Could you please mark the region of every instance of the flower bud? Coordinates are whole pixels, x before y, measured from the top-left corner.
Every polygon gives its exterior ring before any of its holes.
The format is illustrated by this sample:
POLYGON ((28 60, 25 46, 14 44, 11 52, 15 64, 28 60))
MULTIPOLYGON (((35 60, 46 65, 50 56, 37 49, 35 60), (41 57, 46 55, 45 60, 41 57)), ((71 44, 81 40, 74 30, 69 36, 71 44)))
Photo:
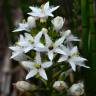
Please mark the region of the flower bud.
POLYGON ((84 94, 84 86, 82 82, 80 83, 74 84, 70 87, 69 92, 70 95, 75 96, 79 96, 84 94))
POLYGON ((67 86, 65 82, 63 81, 55 81, 54 85, 53 83, 53 88, 58 91, 63 91, 61 90, 67 89, 67 86))
POLYGON ((29 28, 35 28, 36 26, 36 21, 35 17, 29 16, 27 19, 28 24, 29 28))
POLYGON ((42 32, 48 33, 47 32, 49 31, 45 28, 42 28, 42 32))
POLYGON ((65 19, 61 18, 63 17, 58 16, 52 20, 52 23, 56 31, 59 31, 63 26, 65 19))
POLYGON ((16 88, 22 92, 31 92, 36 90, 38 88, 36 86, 32 84, 32 85, 29 83, 25 81, 18 81, 17 83, 13 84, 16 88))

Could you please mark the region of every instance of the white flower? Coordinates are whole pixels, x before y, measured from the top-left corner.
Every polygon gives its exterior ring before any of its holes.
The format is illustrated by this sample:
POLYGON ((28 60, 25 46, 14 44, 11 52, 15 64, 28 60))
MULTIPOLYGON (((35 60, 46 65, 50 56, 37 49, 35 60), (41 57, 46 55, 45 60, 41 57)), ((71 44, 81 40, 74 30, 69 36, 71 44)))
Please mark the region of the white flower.
POLYGON ((65 19, 61 18, 63 17, 58 16, 56 17, 51 21, 56 31, 60 31, 58 30, 62 29, 63 25, 65 21, 65 19))
POLYGON ((46 73, 44 69, 47 68, 49 68, 52 64, 52 62, 51 61, 43 62, 42 64, 41 59, 41 57, 39 52, 36 52, 35 62, 34 60, 34 62, 30 61, 22 61, 21 63, 25 68, 30 70, 26 77, 26 79, 28 79, 34 76, 39 73, 39 74, 43 79, 47 80, 48 79, 46 73))
POLYGON ((18 61, 26 60, 27 56, 26 58, 26 54, 25 56, 23 49, 24 50, 22 47, 18 46, 10 46, 12 47, 8 47, 14 52, 12 52, 12 56, 10 58, 15 60, 18 61))
POLYGON ((44 46, 40 41, 41 36, 40 36, 39 32, 35 37, 32 37, 32 35, 28 33, 23 34, 25 35, 25 37, 22 35, 20 35, 20 38, 18 42, 16 43, 24 49, 24 53, 26 53, 30 51, 31 50, 37 49, 38 48, 39 49, 44 47, 44 46))
POLYGON ((67 84, 63 81, 55 81, 53 85, 53 88, 57 90, 58 91, 64 91, 62 90, 67 89, 67 84))
POLYGON ((24 52, 25 53, 26 53, 32 49, 33 49, 33 44, 32 46, 33 40, 33 36, 32 38, 31 34, 27 33, 23 34, 25 35, 25 37, 22 35, 20 35, 20 39, 18 40, 17 45, 22 47, 24 52))
POLYGON ((73 35, 72 36, 71 30, 68 30, 64 32, 61 32, 61 35, 63 35, 65 39, 65 43, 68 43, 72 41, 79 41, 81 40, 77 38, 79 37, 77 37, 73 35))
POLYGON ((80 96, 84 94, 84 85, 81 81, 80 83, 74 84, 70 87, 69 92, 70 95, 75 96, 80 96))
POLYGON ((43 51, 47 52, 48 53, 48 57, 52 62, 54 55, 54 53, 65 54, 63 50, 61 50, 59 46, 63 43, 64 39, 64 37, 59 38, 59 39, 54 42, 53 42, 47 33, 49 31, 45 28, 42 28, 41 35, 42 33, 45 37, 45 44, 46 42, 44 49, 43 47, 43 51))
POLYGON ((26 36, 20 35, 20 37, 17 43, 16 42, 16 46, 14 46, 8 47, 13 51, 12 54, 11 58, 18 61, 21 61, 25 59, 26 61, 26 55, 23 53, 26 53, 30 51, 31 50, 40 49, 44 48, 44 46, 40 41, 40 37, 39 32, 34 38, 30 35, 32 34, 27 33, 23 34, 26 36))
POLYGON ((62 62, 65 61, 69 63, 74 71, 76 71, 76 65, 82 66, 88 68, 90 68, 84 65, 84 61, 86 61, 86 59, 81 57, 80 57, 78 53, 79 53, 77 47, 78 46, 71 48, 73 49, 67 48, 64 46, 62 46, 62 48, 64 51, 65 53, 66 51, 66 55, 62 55, 58 61, 58 62, 62 62))
POLYGON ((25 31, 29 31, 31 29, 36 27, 36 22, 34 17, 30 16, 27 18, 27 22, 19 23, 19 27, 18 25, 17 30, 16 28, 13 32, 25 31))
POLYGON ((29 14, 29 15, 40 18, 47 18, 49 16, 53 17, 54 15, 51 13, 60 7, 58 6, 54 7, 50 7, 49 4, 49 2, 47 2, 47 3, 41 6, 41 8, 35 7, 28 7, 33 11, 27 14, 29 14))

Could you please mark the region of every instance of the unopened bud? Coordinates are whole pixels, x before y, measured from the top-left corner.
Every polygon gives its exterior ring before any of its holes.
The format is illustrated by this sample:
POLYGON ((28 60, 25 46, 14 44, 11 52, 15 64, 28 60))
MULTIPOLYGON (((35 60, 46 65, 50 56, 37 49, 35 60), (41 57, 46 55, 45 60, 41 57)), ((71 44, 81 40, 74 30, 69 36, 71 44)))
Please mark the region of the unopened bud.
POLYGON ((67 89, 67 84, 63 81, 55 81, 54 85, 53 83, 53 88, 58 91, 63 91, 61 90, 67 89))
POLYGON ((36 26, 36 21, 35 17, 29 16, 27 20, 29 27, 30 28, 35 28, 36 26))
POLYGON ((18 81, 17 83, 13 84, 16 88, 22 92, 31 92, 36 90, 38 88, 36 86, 25 81, 18 81))
POLYGON ((64 22, 65 21, 62 17, 58 16, 52 20, 52 23, 56 31, 60 31, 58 30, 62 29, 64 22))
POLYGON ((80 96, 84 94, 84 85, 81 81, 81 83, 74 84, 70 87, 69 92, 70 95, 73 96, 80 96))
POLYGON ((46 33, 49 31, 45 28, 42 28, 42 31, 46 33))

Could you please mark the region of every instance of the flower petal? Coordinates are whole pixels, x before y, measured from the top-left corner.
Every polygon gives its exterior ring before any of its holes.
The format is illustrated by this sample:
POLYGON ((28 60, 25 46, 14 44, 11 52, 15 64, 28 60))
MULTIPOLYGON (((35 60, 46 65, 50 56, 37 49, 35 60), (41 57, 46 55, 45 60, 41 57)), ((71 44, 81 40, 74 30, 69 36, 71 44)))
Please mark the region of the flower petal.
POLYGON ((40 42, 36 44, 35 47, 42 48, 46 47, 41 43, 40 42))
POLYGON ((58 6, 52 8, 51 7, 50 12, 52 12, 58 9, 60 7, 58 6))
POLYGON ((38 64, 41 64, 41 59, 40 52, 36 52, 35 62, 38 64))
POLYGON ((70 54, 71 56, 77 53, 78 53, 78 49, 76 45, 75 47, 72 48, 70 52, 70 54))
POLYGON ((89 68, 91 67, 87 66, 83 63, 79 63, 77 65, 81 66, 82 67, 89 68))
POLYGON ((47 2, 44 6, 44 10, 46 11, 49 10, 49 2, 47 2))
POLYGON ((49 68, 52 64, 52 62, 48 61, 50 62, 45 62, 40 65, 44 68, 49 68))
POLYGON ((35 44, 41 41, 40 40, 40 39, 43 33, 41 30, 35 37, 34 40, 35 44))
POLYGON ((33 12, 37 13, 42 11, 41 10, 41 9, 37 7, 33 7, 31 6, 29 7, 32 11, 33 12))
POLYGON ((26 53, 33 49, 33 46, 29 46, 25 48, 24 49, 24 53, 26 53))
POLYGON ((34 69, 32 70, 27 74, 26 79, 28 79, 36 75, 38 71, 36 70, 38 69, 34 69))
POLYGON ((72 58, 72 61, 77 62, 83 62, 87 60, 88 59, 83 58, 79 56, 76 56, 72 58))
POLYGON ((33 38, 31 34, 27 33, 25 33, 25 37, 28 41, 29 40, 33 41, 33 38))
POLYGON ((27 56, 25 54, 21 53, 17 53, 13 52, 13 55, 9 58, 16 60, 16 61, 20 61, 27 60, 27 56))
POLYGON ((68 60, 69 63, 74 71, 76 71, 76 64, 70 60, 68 60))
POLYGON ((28 61, 21 61, 21 65, 26 69, 32 69, 34 66, 34 62, 28 61))
POLYGON ((65 53, 64 50, 63 50, 58 47, 59 48, 55 48, 54 51, 56 53, 57 53, 61 54, 66 55, 66 51, 65 53))
POLYGON ((51 46, 52 42, 53 43, 51 39, 48 34, 44 32, 44 33, 46 44, 47 47, 51 46))
POLYGON ((59 38, 59 39, 55 41, 54 46, 57 47, 61 45, 64 41, 64 37, 63 37, 59 38))
POLYGON ((53 58, 53 51, 48 51, 48 57, 52 62, 53 58))
POLYGON ((46 80, 48 79, 45 71, 42 67, 40 70, 39 68, 39 73, 42 78, 46 80))
POLYGON ((58 62, 62 62, 67 60, 69 58, 67 56, 63 56, 63 55, 59 58, 58 62))

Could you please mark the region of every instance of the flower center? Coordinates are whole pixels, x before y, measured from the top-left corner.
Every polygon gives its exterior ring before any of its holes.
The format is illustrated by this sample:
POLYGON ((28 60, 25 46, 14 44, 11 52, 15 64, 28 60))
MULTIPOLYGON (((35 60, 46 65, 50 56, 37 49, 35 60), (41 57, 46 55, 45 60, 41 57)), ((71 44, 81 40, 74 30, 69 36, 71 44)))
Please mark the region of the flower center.
POLYGON ((38 69, 42 66, 41 65, 36 63, 36 64, 33 65, 38 69))
POLYGON ((51 46, 50 45, 49 50, 52 50, 53 48, 53 46, 51 46))
POLYGON ((32 44, 33 42, 33 40, 28 40, 28 42, 32 44))

